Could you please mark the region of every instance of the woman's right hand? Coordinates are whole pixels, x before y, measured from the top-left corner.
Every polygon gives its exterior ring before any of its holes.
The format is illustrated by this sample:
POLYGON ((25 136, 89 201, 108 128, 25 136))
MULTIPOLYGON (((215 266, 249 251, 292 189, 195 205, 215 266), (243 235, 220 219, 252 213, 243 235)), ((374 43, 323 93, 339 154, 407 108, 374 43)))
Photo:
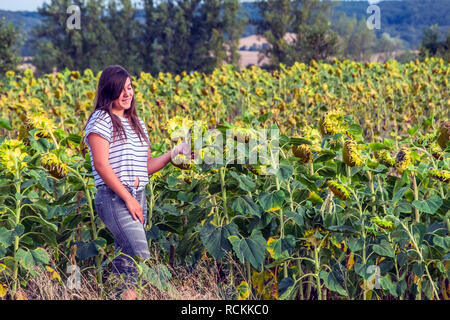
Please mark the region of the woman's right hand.
POLYGON ((125 202, 126 205, 130 212, 132 216, 135 221, 138 220, 143 224, 144 223, 143 214, 143 210, 140 204, 134 197, 130 197, 130 199, 125 202))

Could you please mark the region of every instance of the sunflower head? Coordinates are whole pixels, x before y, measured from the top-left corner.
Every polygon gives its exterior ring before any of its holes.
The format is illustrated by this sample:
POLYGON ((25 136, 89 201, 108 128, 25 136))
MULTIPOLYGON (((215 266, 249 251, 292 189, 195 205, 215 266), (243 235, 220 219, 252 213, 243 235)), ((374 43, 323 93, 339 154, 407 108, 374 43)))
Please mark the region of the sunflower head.
POLYGON ((62 179, 66 176, 68 172, 68 168, 66 163, 62 162, 55 153, 51 152, 44 154, 41 158, 41 165, 54 177, 58 179, 62 179))
POLYGON ((379 151, 375 151, 375 157, 379 162, 387 167, 394 167, 395 165, 395 160, 387 150, 381 150, 379 151))
POLYGON ((345 200, 350 198, 350 192, 345 186, 341 184, 336 181, 329 181, 328 184, 329 189, 332 191, 335 196, 341 199, 345 200))
POLYGON ((428 172, 429 176, 444 183, 449 183, 450 181, 450 172, 442 170, 439 170, 433 169, 428 172))
POLYGON ((394 223, 391 221, 385 218, 381 218, 378 216, 376 216, 371 219, 371 220, 374 224, 378 226, 379 228, 389 230, 393 228, 394 227, 394 223))
POLYGON ((26 116, 25 125, 27 131, 29 131, 33 129, 38 129, 37 133, 36 131, 36 136, 40 137, 41 138, 47 138, 51 137, 51 135, 56 128, 56 126, 52 120, 41 114, 30 114, 26 116))
POLYGON ((344 132, 343 128, 343 124, 344 118, 342 112, 338 110, 331 110, 324 114, 319 121, 319 130, 322 135, 322 136, 329 135, 335 135, 339 133, 343 133, 344 132))
POLYGON ((445 149, 446 147, 447 142, 449 141, 450 133, 450 121, 446 121, 442 123, 439 132, 439 136, 437 140, 438 143, 442 149, 445 149))
POLYGON ((357 147, 357 145, 355 141, 351 139, 349 139, 345 141, 343 149, 343 154, 342 154, 344 162, 351 167, 357 166, 361 166, 363 164, 363 160, 359 151, 357 147))
POLYGON ((11 140, 5 139, 0 146, 0 164, 3 169, 6 173, 11 173, 17 175, 27 166, 27 162, 23 161, 28 154, 24 152, 25 146, 22 141, 14 139, 11 140))
POLYGON ((172 158, 171 161, 172 165, 182 170, 190 170, 193 168, 194 164, 192 160, 188 157, 182 154, 178 154, 178 155, 172 158))
POLYGON ((312 160, 312 151, 310 146, 305 144, 301 144, 303 145, 295 146, 293 144, 292 149, 292 151, 295 157, 299 158, 303 163, 310 163, 312 160))
POLYGON ((411 151, 405 146, 403 146, 397 154, 396 156, 395 163, 395 167, 400 175, 401 174, 408 168, 408 167, 412 162, 411 155, 411 151))

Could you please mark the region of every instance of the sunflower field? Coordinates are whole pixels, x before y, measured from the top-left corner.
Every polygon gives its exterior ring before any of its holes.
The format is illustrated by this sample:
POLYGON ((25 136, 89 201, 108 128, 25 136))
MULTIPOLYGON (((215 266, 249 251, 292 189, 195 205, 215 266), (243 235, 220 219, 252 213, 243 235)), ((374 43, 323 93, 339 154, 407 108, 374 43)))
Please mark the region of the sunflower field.
MULTIPOLYGON (((192 162, 182 165, 174 163, 152 176, 146 190, 149 218, 146 234, 150 245, 160 251, 165 263, 153 265, 147 261, 136 259, 140 278, 159 290, 166 290, 173 266, 189 268, 202 261, 221 270, 221 284, 232 288, 229 299, 348 299, 381 300, 449 299, 450 295, 450 157, 450 97, 449 93, 450 63, 441 59, 427 59, 404 64, 391 60, 383 64, 335 60, 331 63, 297 63, 270 73, 255 66, 238 72, 233 66, 224 65, 210 74, 190 73, 153 75, 144 73, 132 78, 138 114, 146 123, 152 144, 152 155, 157 156, 170 150, 178 141, 172 134, 199 122, 205 138, 199 148, 200 160, 208 157, 215 132, 232 129, 234 142, 248 148, 249 137, 257 135, 260 129, 279 129, 279 161, 275 169, 265 163, 252 164, 227 161, 220 165, 192 162)), ((66 286, 67 275, 59 271, 76 264, 83 273, 92 272, 99 283, 115 254, 112 236, 97 216, 93 202, 96 193, 87 146, 81 142, 84 125, 92 111, 99 74, 66 70, 37 78, 27 69, 22 76, 8 71, 0 85, 0 298, 13 297, 35 277, 40 269, 51 273, 60 286, 66 286)))

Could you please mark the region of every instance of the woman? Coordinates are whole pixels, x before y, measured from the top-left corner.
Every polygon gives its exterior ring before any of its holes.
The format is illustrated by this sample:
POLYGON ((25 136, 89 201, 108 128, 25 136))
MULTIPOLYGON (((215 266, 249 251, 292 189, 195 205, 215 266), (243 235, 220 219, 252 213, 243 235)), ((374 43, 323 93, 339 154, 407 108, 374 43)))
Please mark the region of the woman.
MULTIPOLYGON (((98 85, 95 102, 95 109, 89 118, 85 128, 85 136, 84 140, 89 149, 97 193, 95 199, 95 205, 98 215, 113 235, 116 249, 120 248, 125 255, 120 255, 113 260, 113 270, 118 274, 124 273, 126 284, 136 284, 137 272, 135 265, 131 259, 125 256, 149 258, 150 256, 145 230, 147 211, 145 187, 149 181, 148 176, 160 170, 170 162, 171 158, 181 153, 185 155, 191 155, 190 147, 184 143, 178 145, 170 152, 156 158, 152 158, 149 139, 145 124, 136 114, 134 94, 130 74, 120 66, 115 65, 107 67, 102 73, 98 85)), ((128 290, 121 296, 125 299, 136 299, 136 292, 133 288, 128 290)))

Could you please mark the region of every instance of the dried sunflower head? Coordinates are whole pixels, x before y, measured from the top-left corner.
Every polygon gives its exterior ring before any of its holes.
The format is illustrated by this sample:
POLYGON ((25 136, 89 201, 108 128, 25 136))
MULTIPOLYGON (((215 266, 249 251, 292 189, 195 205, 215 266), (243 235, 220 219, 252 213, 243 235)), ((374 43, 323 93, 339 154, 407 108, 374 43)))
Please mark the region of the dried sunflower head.
POLYGON ((381 150, 379 151, 375 151, 375 157, 379 162, 387 167, 394 167, 395 165, 395 160, 391 155, 389 151, 385 150, 381 150))
POLYGON ((446 147, 447 142, 449 141, 450 133, 450 121, 446 121, 442 123, 442 124, 439 131, 439 136, 437 140, 437 142, 440 146, 441 148, 445 149, 446 147))
POLYGON ((394 227, 394 223, 392 221, 388 220, 385 218, 381 218, 378 216, 376 216, 372 218, 371 221, 380 228, 388 230, 392 229, 394 227))
POLYGON ((351 167, 357 166, 361 166, 363 164, 363 160, 359 151, 357 147, 357 145, 355 141, 351 139, 349 139, 345 141, 343 149, 343 154, 342 154, 344 162, 351 167))
POLYGON ((333 110, 326 112, 319 121, 319 130, 322 135, 322 136, 329 135, 335 135, 339 133, 343 133, 344 132, 343 125, 344 118, 342 112, 341 112, 337 110, 333 110))
POLYGON ((428 172, 429 176, 437 180, 441 181, 445 183, 449 183, 450 181, 450 172, 442 170, 439 170, 433 169, 428 172))
POLYGON ((172 165, 182 170, 190 170, 193 168, 194 164, 192 160, 188 157, 182 154, 178 154, 178 155, 172 158, 171 161, 172 165))
POLYGON ((50 138, 56 128, 56 126, 52 120, 41 114, 30 114, 26 116, 25 125, 26 132, 34 129, 38 129, 38 130, 35 135, 41 138, 50 138))
POLYGON ((62 162, 55 153, 52 152, 48 152, 50 153, 44 154, 41 158, 41 165, 54 177, 58 179, 62 179, 66 176, 68 172, 68 168, 66 163, 62 162))
POLYGON ((305 144, 303 144, 299 146, 292 145, 292 151, 295 157, 299 158, 303 163, 310 163, 312 160, 312 151, 310 146, 305 144))
POLYGON ((411 155, 411 151, 405 146, 403 146, 397 154, 396 156, 395 163, 395 167, 400 175, 401 174, 408 168, 408 167, 412 162, 411 155))
POLYGON ((329 181, 328 184, 329 189, 334 193, 336 197, 346 200, 346 199, 350 198, 350 192, 345 186, 341 184, 336 181, 329 181))

